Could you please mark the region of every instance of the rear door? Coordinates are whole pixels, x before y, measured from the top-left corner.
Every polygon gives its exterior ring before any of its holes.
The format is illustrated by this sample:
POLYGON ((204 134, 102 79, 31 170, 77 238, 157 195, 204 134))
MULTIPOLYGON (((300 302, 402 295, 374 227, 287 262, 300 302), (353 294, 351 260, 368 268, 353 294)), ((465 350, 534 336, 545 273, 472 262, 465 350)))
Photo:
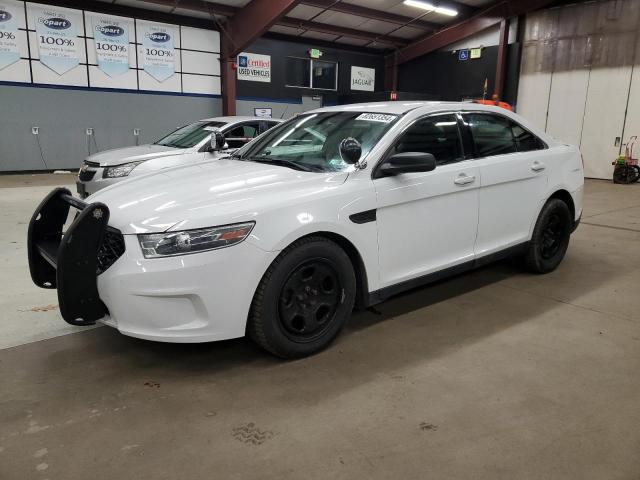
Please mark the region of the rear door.
POLYGON ((399 138, 388 155, 404 152, 420 152, 433 154, 438 162, 435 171, 420 173, 409 173, 388 177, 379 177, 374 172, 374 184, 377 195, 377 214, 379 249, 380 279, 383 287, 394 285, 472 260, 478 221, 478 207, 479 173, 474 161, 466 159, 462 144, 457 116, 453 113, 432 115, 416 120, 399 138))
POLYGON ((480 171, 479 215, 478 234, 475 249, 476 256, 480 257, 493 253, 529 240, 530 230, 547 190, 548 178, 544 155, 545 144, 533 134, 507 117, 498 114, 483 112, 463 113, 464 123, 471 135, 475 148, 476 164, 480 171))

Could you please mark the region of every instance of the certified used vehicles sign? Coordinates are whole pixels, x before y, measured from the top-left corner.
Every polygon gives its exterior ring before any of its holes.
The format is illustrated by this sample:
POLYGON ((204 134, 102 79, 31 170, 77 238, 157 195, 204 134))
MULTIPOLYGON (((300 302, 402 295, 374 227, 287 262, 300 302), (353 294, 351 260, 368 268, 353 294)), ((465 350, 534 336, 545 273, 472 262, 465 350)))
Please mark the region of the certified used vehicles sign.
POLYGON ((256 54, 243 52, 238 55, 237 60, 237 76, 238 80, 252 81, 269 83, 271 80, 271 57, 267 55, 256 54))

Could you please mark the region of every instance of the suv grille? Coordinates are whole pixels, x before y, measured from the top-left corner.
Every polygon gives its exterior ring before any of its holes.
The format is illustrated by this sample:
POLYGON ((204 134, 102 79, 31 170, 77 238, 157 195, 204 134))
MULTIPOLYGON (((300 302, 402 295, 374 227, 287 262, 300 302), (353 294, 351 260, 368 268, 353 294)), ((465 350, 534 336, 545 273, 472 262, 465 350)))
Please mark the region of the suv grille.
POLYGON ((98 250, 98 256, 97 275, 99 275, 108 269, 112 265, 125 253, 125 244, 123 235, 118 230, 108 227, 105 233, 101 244, 98 250))

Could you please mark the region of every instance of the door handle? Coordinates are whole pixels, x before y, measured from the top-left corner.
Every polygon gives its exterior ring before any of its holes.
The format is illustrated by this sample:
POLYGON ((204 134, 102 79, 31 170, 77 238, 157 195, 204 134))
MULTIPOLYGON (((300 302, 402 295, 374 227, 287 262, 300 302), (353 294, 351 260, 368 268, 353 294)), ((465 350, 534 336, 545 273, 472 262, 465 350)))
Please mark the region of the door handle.
POLYGON ((535 172, 537 172, 542 171, 546 169, 546 165, 540 162, 537 161, 532 164, 531 169, 532 170, 535 172))
POLYGON ((473 176, 468 176, 465 174, 461 174, 461 175, 453 181, 457 185, 462 186, 474 183, 477 177, 473 176))

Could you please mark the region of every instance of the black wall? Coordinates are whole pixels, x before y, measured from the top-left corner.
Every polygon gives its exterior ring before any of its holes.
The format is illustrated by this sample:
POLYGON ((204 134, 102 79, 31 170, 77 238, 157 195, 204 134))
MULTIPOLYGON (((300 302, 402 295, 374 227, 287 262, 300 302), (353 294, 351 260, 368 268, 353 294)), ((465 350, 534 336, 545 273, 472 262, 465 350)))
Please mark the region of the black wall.
POLYGON ((351 94, 350 86, 351 65, 376 69, 376 78, 375 87, 376 91, 384 91, 384 58, 382 54, 360 52, 348 49, 341 49, 324 46, 314 43, 308 43, 302 38, 297 42, 272 38, 261 38, 245 50, 246 52, 270 55, 272 64, 271 75, 271 83, 265 83, 246 81, 237 81, 237 98, 245 97, 277 99, 286 100, 298 100, 303 96, 323 96, 324 104, 337 104, 339 95, 351 94), (321 60, 338 62, 338 92, 294 87, 286 87, 286 57, 291 56, 296 57, 309 58, 308 51, 312 48, 319 48, 323 53, 321 60))
MULTIPOLYGON (((498 46, 484 47, 482 57, 478 59, 463 61, 458 60, 458 54, 453 52, 436 52, 400 65, 398 74, 399 82, 399 92, 418 92, 432 95, 443 101, 458 101, 468 98, 482 98, 485 79, 489 80, 488 96, 490 97, 494 91, 498 46)), ((507 72, 503 100, 512 104, 516 103, 519 73, 520 43, 510 44, 508 51, 507 72)))

